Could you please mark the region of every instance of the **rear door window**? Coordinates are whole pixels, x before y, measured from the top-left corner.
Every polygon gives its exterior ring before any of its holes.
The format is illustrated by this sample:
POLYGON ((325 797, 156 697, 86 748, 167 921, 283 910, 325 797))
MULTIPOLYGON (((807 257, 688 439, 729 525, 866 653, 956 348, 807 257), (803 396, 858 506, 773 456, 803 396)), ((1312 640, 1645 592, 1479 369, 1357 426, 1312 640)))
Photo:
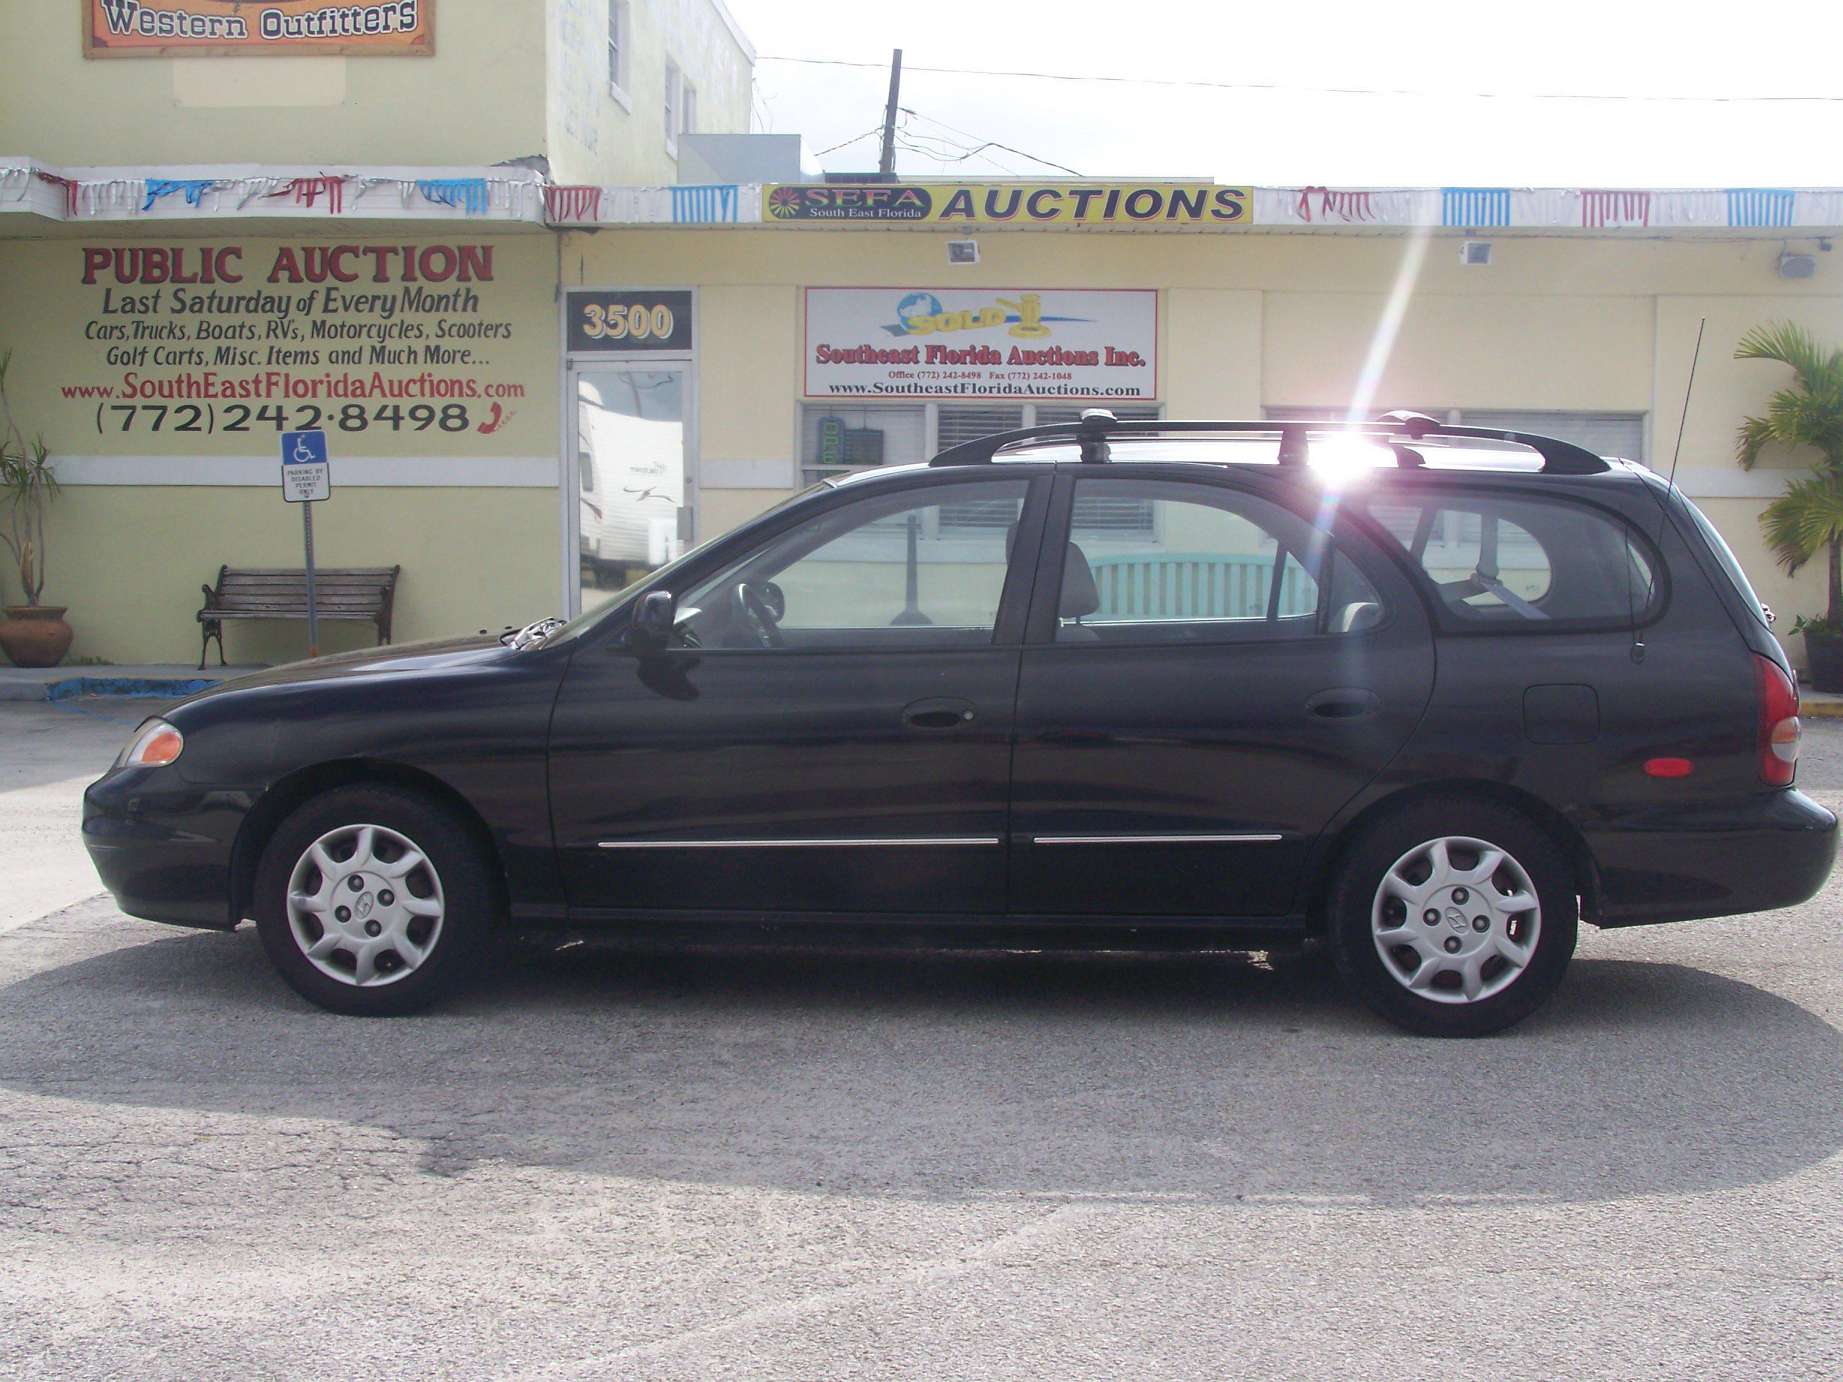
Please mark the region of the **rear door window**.
POLYGON ((1651 545, 1620 519, 1593 506, 1511 494, 1441 492, 1436 495, 1376 495, 1368 502, 1368 514, 1408 552, 1437 598, 1446 623, 1451 627, 1525 629, 1626 625, 1653 617, 1662 597, 1651 545))
POLYGON ((1258 496, 1222 487, 1110 473, 1076 479, 1055 636, 1058 643, 1170 643, 1247 641, 1361 633, 1382 623, 1382 599, 1366 575, 1333 546, 1329 537, 1297 514, 1258 496))

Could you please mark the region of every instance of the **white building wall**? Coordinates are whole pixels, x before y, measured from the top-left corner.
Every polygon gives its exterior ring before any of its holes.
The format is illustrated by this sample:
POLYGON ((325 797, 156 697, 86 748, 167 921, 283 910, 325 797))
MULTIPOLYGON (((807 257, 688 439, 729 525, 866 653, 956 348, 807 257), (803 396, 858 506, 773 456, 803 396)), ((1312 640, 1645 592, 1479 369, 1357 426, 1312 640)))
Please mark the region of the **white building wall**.
POLYGON ((547 60, 549 148, 553 177, 560 183, 657 186, 679 182, 677 135, 684 127, 684 84, 695 91, 695 129, 705 132, 746 133, 749 127, 754 51, 720 0, 549 0, 547 60), (612 80, 609 40, 611 10, 618 13, 622 40, 618 84, 612 80), (668 64, 678 75, 672 131, 665 128, 668 64))

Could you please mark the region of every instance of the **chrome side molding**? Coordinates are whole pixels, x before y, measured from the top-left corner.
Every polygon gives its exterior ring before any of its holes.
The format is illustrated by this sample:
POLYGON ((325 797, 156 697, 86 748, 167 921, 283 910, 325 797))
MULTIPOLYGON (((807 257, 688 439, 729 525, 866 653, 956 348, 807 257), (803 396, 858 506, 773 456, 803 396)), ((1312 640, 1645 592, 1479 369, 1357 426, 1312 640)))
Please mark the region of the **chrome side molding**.
POLYGON ((1272 843, 1282 842, 1284 836, 1278 833, 1243 833, 1239 834, 1165 834, 1033 836, 1031 844, 1047 846, 1101 844, 1181 844, 1272 843))
POLYGON ((1002 843, 998 837, 896 837, 889 838, 777 839, 688 840, 612 840, 597 842, 600 849, 740 849, 928 847, 996 846, 1002 843))
MULTIPOLYGON (((886 837, 862 838, 675 840, 606 840, 598 842, 597 848, 647 850, 670 849, 789 849, 796 848, 963 847, 998 846, 1004 842, 998 837, 886 837)), ((1043 846, 1170 844, 1260 844, 1281 842, 1285 837, 1279 833, 1244 833, 1202 834, 1058 835, 1031 837, 1030 844, 1043 846)))

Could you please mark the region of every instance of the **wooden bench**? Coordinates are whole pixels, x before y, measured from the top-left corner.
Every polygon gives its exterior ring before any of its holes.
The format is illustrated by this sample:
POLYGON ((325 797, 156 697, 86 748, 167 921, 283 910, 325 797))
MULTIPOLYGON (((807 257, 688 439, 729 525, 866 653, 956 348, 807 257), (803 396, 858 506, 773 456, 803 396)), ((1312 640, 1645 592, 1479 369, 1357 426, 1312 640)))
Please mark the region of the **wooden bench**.
MULTIPOLYGON (((304 619, 308 618, 305 569, 234 568, 221 566, 216 586, 202 586, 206 606, 196 613, 202 629, 200 670, 204 668, 211 638, 217 638, 221 665, 226 665, 221 625, 228 619, 304 619)), ((319 620, 372 622, 377 627, 379 646, 390 643, 392 609, 400 565, 387 567, 315 569, 315 612, 319 620)))

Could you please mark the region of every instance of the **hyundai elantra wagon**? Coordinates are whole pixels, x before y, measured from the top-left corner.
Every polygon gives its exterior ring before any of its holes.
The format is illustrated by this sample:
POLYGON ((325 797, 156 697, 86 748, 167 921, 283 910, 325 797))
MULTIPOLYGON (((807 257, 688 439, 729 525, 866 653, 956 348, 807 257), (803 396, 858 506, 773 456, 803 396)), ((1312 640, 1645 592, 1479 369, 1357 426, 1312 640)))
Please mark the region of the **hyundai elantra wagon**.
POLYGON ((1321 942, 1354 993, 1399 1025, 1433 1034, 1487 1034, 1527 1017, 1563 981, 1581 921, 1608 928, 1764 911, 1809 899, 1832 868, 1836 818, 1793 787, 1800 734, 1795 678, 1744 575, 1714 528, 1662 477, 1561 441, 1393 415, 1375 423, 1119 421, 1095 411, 1078 422, 1007 432, 953 448, 928 463, 831 479, 660 569, 592 613, 487 636, 327 657, 226 682, 149 720, 86 798, 83 835, 105 883, 132 916, 228 930, 251 918, 282 977, 309 1000, 347 1014, 407 1013, 451 989, 503 930, 1014 947, 1269 948, 1321 942))

